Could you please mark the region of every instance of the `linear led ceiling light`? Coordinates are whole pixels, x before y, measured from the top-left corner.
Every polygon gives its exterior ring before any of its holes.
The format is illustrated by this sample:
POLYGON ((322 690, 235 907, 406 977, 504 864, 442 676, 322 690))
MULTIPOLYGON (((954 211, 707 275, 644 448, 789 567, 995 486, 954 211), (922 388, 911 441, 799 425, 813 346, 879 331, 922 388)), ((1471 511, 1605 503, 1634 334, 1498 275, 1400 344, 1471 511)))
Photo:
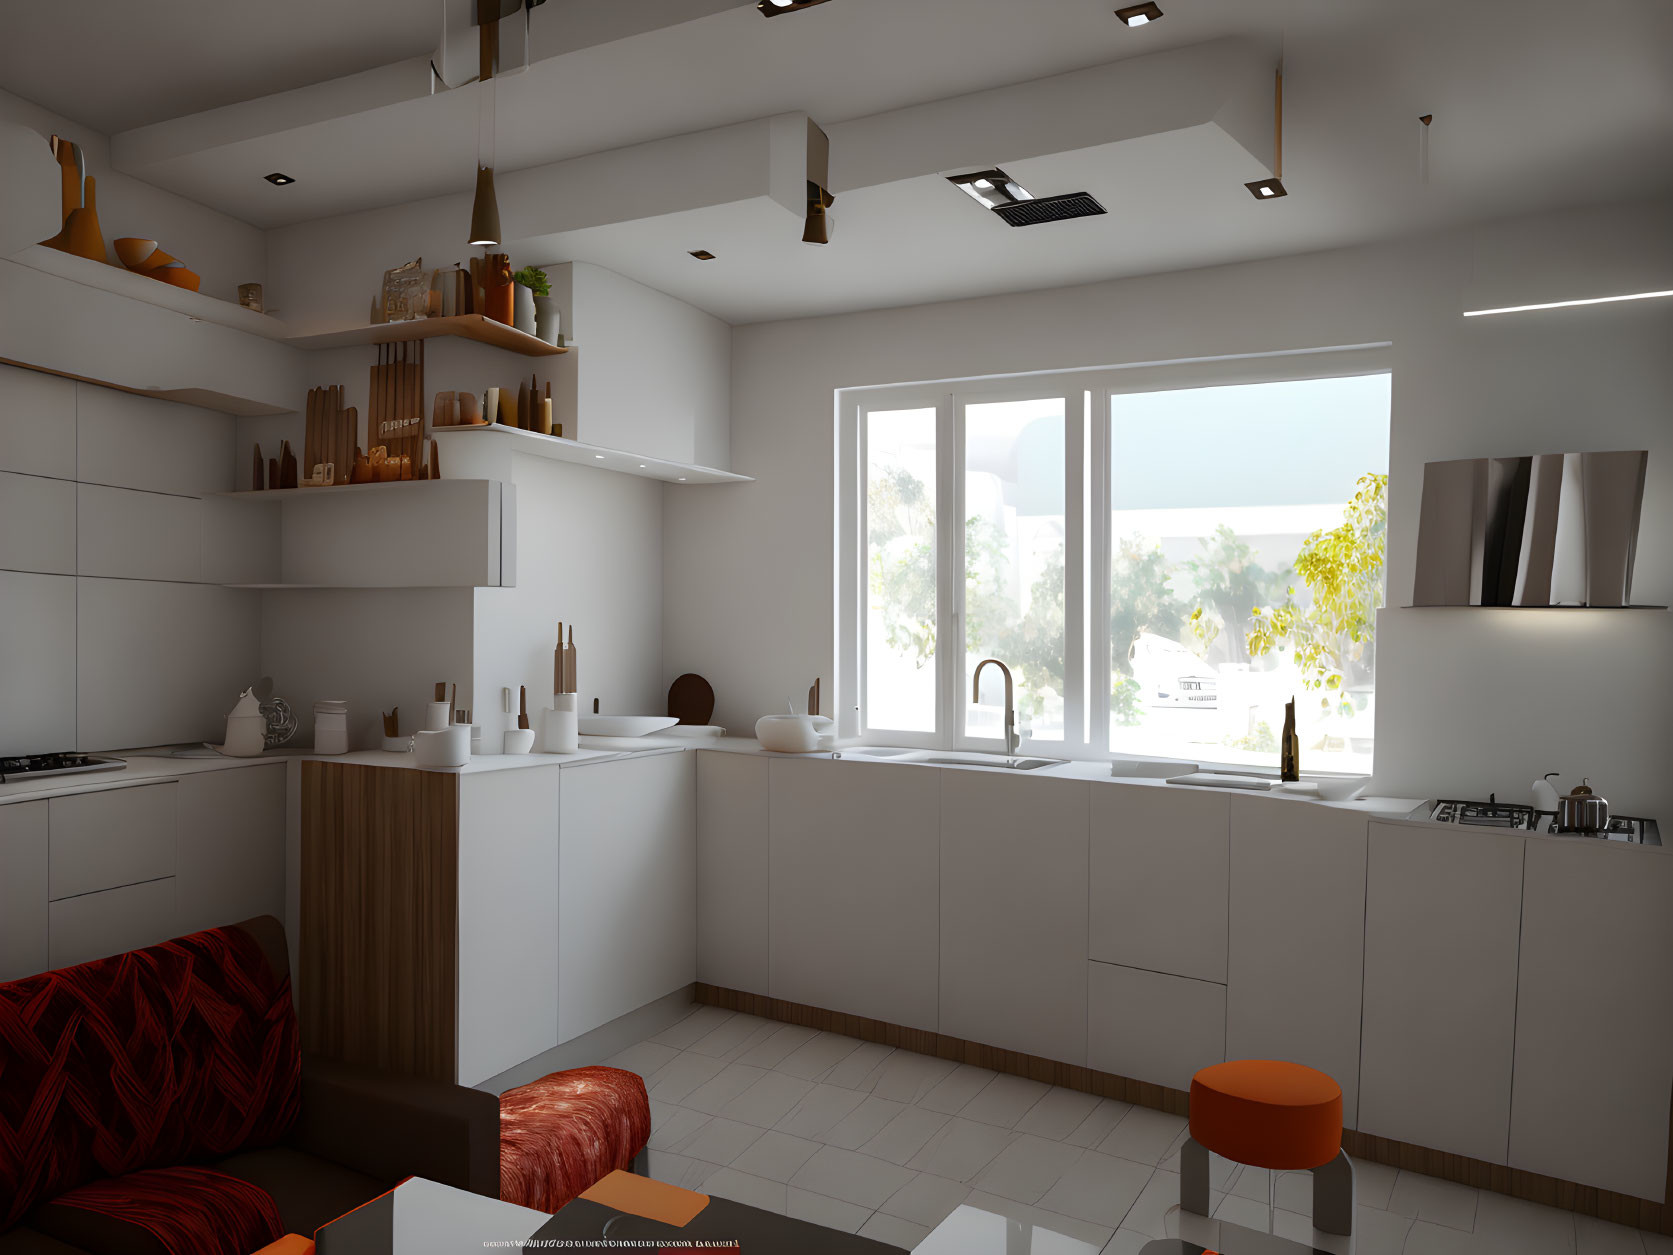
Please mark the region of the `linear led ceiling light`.
POLYGON ((794 12, 810 8, 827 2, 827 0, 758 0, 757 8, 763 15, 769 17, 785 13, 794 12))
POLYGON ((1153 2, 1148 2, 1128 6, 1115 10, 1115 16, 1128 27, 1138 27, 1160 19, 1164 15, 1159 5, 1153 2))
POLYGON ((1464 317, 1475 317, 1563 308, 1589 306, 1604 304, 1665 298, 1673 298, 1673 290, 1664 290, 1591 298, 1577 299, 1495 308, 1464 311, 1464 317))
POLYGON ((1246 187, 1257 200, 1265 201, 1287 196, 1287 191, 1282 181, 1283 155, 1283 75, 1281 67, 1275 74, 1274 119, 1274 177, 1246 183, 1246 187))

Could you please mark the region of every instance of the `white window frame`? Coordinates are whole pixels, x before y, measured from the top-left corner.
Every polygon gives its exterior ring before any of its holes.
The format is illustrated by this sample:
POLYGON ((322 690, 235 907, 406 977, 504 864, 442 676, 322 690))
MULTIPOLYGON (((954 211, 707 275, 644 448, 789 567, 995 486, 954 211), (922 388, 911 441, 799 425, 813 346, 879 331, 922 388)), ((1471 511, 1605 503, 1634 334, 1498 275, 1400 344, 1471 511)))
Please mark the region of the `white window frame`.
MULTIPOLYGON (((842 390, 836 394, 837 472, 836 614, 838 734, 875 743, 925 749, 1003 751, 1003 740, 962 735, 966 665, 963 620, 964 579, 943 577, 964 570, 964 416, 968 404, 996 401, 1063 398, 1065 418, 1065 736, 1063 742, 1024 740, 1019 752, 1071 759, 1110 758, 1108 711, 1095 695, 1108 693, 1113 674, 1109 644, 1111 554, 1110 399, 1121 394, 1393 373, 1392 345, 1383 343, 1314 350, 842 390), (866 540, 866 415, 878 411, 933 408, 937 411, 937 707, 934 733, 906 732, 868 726, 864 710, 867 587, 866 540)), ((983 678, 984 693, 1001 679, 990 673, 983 678)))

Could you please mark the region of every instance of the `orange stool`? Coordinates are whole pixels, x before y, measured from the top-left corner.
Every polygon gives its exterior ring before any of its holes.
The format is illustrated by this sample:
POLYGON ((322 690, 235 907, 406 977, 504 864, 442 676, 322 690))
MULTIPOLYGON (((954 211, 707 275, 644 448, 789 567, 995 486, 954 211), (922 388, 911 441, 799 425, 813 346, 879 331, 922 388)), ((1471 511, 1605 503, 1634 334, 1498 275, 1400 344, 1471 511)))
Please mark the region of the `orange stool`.
POLYGON ((1342 1094, 1339 1085, 1325 1073, 1298 1064, 1269 1060, 1234 1060, 1204 1068, 1194 1075, 1190 1091, 1189 1136, 1181 1152, 1181 1208, 1199 1215, 1209 1215, 1209 1153, 1271 1172, 1310 1170, 1313 1175, 1313 1222, 1317 1230, 1351 1236, 1354 1192, 1353 1167, 1342 1148, 1342 1094))

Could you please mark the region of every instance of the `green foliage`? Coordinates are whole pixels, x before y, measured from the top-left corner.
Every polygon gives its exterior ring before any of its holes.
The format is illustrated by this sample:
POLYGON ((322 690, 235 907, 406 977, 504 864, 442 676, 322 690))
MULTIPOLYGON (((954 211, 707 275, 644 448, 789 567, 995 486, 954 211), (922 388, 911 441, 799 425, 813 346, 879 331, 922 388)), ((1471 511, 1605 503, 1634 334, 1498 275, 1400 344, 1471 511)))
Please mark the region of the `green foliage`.
POLYGON ((1335 693, 1341 714, 1352 715, 1355 705, 1341 690, 1373 672, 1375 615, 1383 603, 1383 573, 1386 556, 1387 474, 1369 474, 1360 478, 1339 528, 1317 531, 1306 539, 1294 565, 1312 596, 1305 608, 1292 597, 1264 612, 1258 609, 1246 642, 1252 656, 1267 655, 1287 643, 1308 688, 1321 691, 1321 705, 1328 708, 1335 693))
POLYGON ((1128 727, 1138 726, 1142 721, 1142 711, 1139 704, 1139 686, 1137 680, 1115 671, 1112 675, 1110 707, 1112 717, 1119 726, 1128 727))
POLYGON ((1201 555, 1184 562, 1201 600, 1189 620, 1202 655, 1224 633, 1232 663, 1249 662, 1248 634, 1262 605, 1272 603, 1288 585, 1291 571, 1269 572, 1254 560, 1254 550, 1223 523, 1209 536, 1198 541, 1201 555))
MULTIPOLYGON (((1177 641, 1186 622, 1186 611, 1170 587, 1171 569, 1158 544, 1148 544, 1137 535, 1120 540, 1111 562, 1111 661, 1114 676, 1131 677, 1130 649, 1143 631, 1177 641)), ((1136 706, 1137 688, 1129 695, 1120 695, 1120 685, 1112 685, 1112 703, 1125 702, 1135 713, 1131 723, 1137 723, 1136 706)))
POLYGON ((893 650, 913 656, 920 669, 933 658, 936 638, 935 517, 925 485, 909 472, 898 468, 872 480, 868 488, 868 520, 870 548, 870 592, 883 608, 887 643, 893 650))
POLYGON ((531 289, 536 296, 550 296, 550 284, 546 272, 538 267, 527 266, 514 273, 512 277, 513 281, 531 289))
POLYGON ((1224 743, 1230 748, 1259 753, 1277 753, 1279 749, 1278 739, 1271 726, 1267 721, 1262 720, 1258 722, 1253 732, 1239 738, 1227 738, 1224 743))

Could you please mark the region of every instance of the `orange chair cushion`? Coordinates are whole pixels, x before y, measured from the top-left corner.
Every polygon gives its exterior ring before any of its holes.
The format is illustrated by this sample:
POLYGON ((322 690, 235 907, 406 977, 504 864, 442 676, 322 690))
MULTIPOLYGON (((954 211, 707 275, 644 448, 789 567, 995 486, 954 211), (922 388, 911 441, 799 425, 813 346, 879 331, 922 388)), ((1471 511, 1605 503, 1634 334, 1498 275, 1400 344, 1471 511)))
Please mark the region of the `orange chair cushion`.
POLYGON ((1207 1067, 1194 1074, 1190 1091, 1190 1134, 1199 1144, 1232 1161, 1275 1170, 1303 1170, 1319 1167, 1333 1160, 1342 1146, 1342 1093, 1338 1084, 1325 1073, 1298 1064, 1269 1060, 1237 1060, 1207 1067))
POLYGON ((254 1255, 314 1255, 316 1247, 312 1239, 297 1234, 289 1234, 255 1252, 254 1255))

